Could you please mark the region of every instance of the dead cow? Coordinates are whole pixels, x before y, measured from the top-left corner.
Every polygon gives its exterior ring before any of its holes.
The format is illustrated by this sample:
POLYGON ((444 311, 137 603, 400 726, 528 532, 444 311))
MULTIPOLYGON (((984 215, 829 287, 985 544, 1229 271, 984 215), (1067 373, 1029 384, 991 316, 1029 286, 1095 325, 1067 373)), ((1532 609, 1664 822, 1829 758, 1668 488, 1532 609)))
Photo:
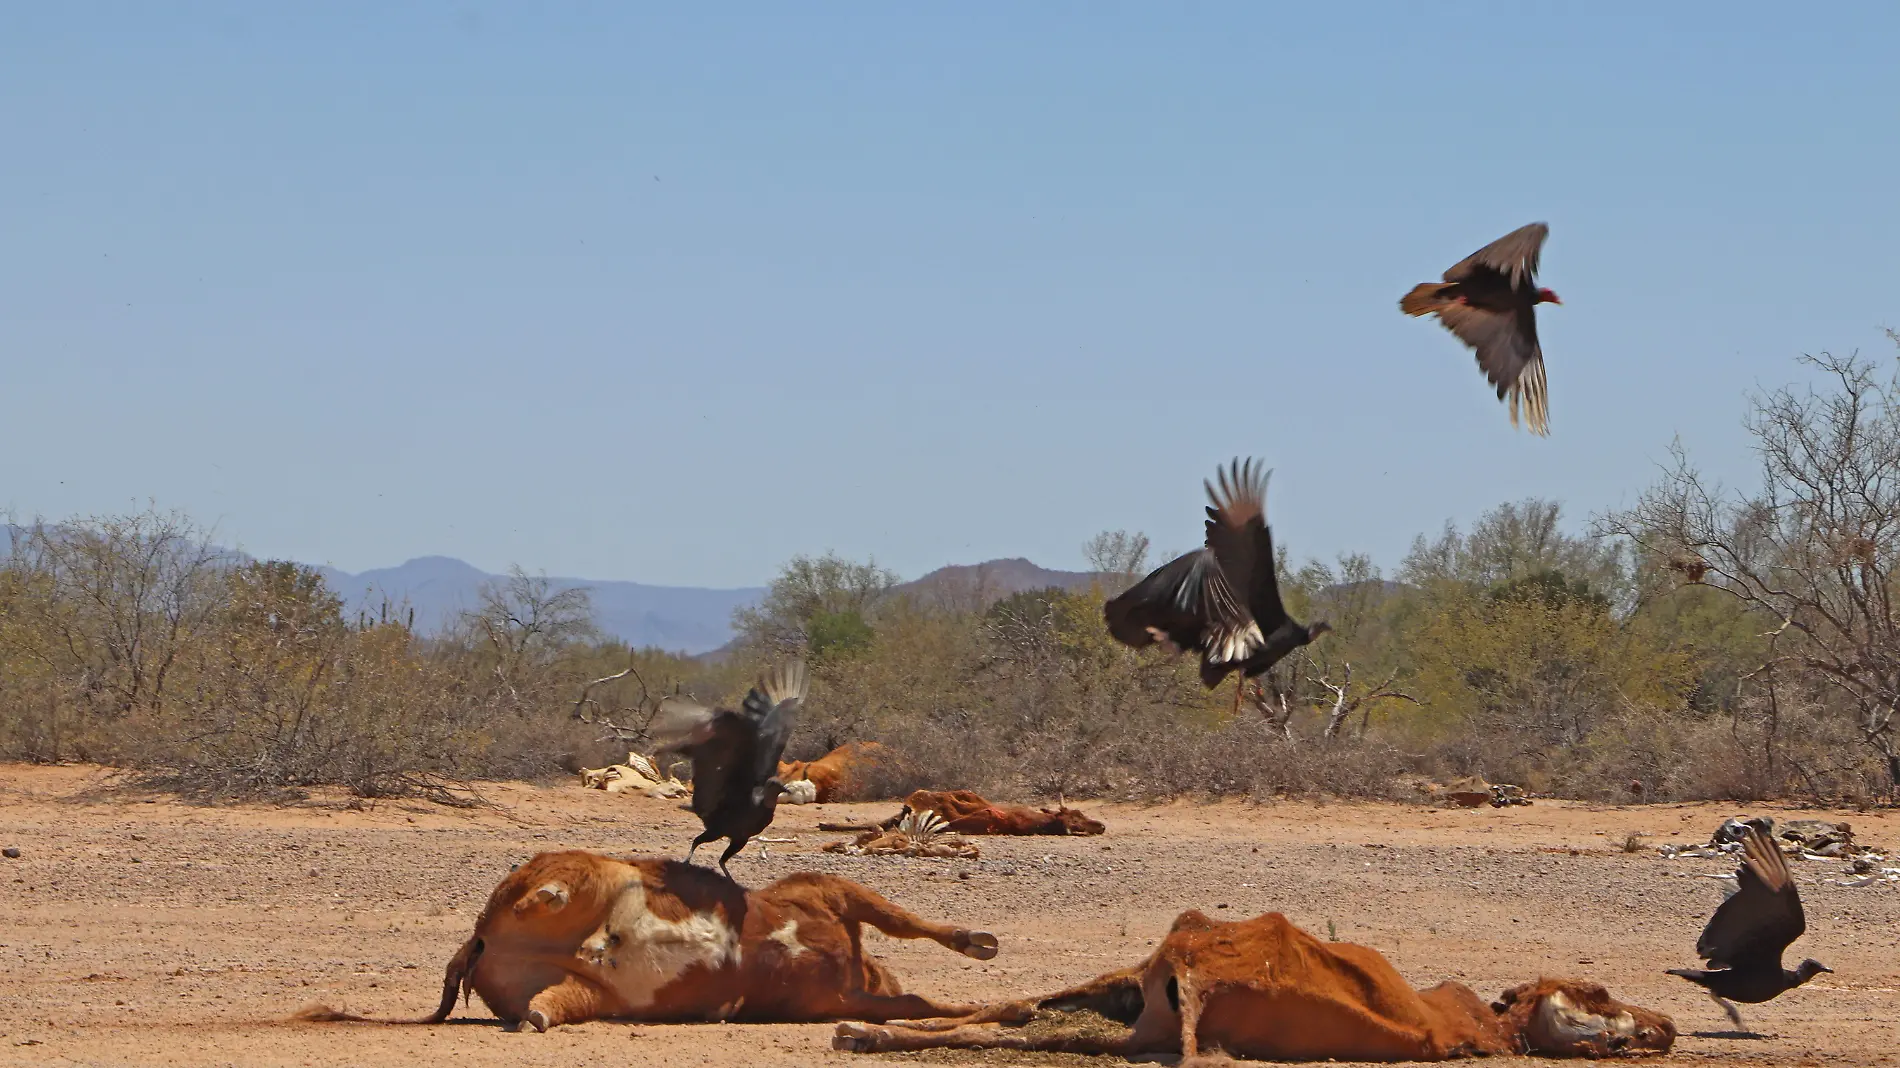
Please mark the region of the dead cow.
POLYGON ((1318 940, 1276 912, 1234 923, 1215 923, 1196 910, 1179 915, 1165 941, 1147 961, 1044 999, 1000 1004, 966 1016, 885 1026, 839 1024, 833 1048, 867 1053, 963 1047, 1140 1056, 1199 1053, 1203 1047, 1217 1047, 1234 1056, 1267 1060, 1428 1061, 1502 1053, 1530 1053, 1548 1056, 1604 1056, 1667 1052, 1677 1032, 1669 1018, 1616 1002, 1600 985, 1572 980, 1545 980, 1508 990, 1497 1003, 1486 1005, 1468 988, 1453 981, 1414 991, 1383 956, 1368 947, 1318 940))
MULTIPOLYGON (((808 1022, 956 1016, 976 1010, 904 993, 889 969, 861 949, 861 923, 895 938, 926 938, 978 960, 988 960, 998 952, 995 936, 923 921, 856 882, 822 873, 799 873, 752 892, 711 870, 659 858, 620 859, 579 850, 541 853, 508 875, 490 896, 472 935, 447 966, 439 1007, 421 1023, 441 1023, 470 989, 509 1027, 538 1030, 591 1020, 808 1022)), ((298 1014, 307 1021, 364 1020, 322 1008, 298 1014)))
POLYGON ((787 785, 803 781, 811 782, 814 792, 813 800, 818 803, 852 800, 864 789, 864 780, 867 773, 881 763, 895 759, 890 750, 878 742, 847 742, 813 761, 782 761, 778 767, 778 778, 787 785))
POLYGON ((1054 809, 1034 809, 1017 804, 996 805, 969 790, 941 791, 917 790, 906 799, 905 810, 882 825, 887 828, 894 827, 907 813, 931 811, 944 818, 949 831, 969 835, 1098 835, 1104 833, 1105 825, 1065 806, 1054 809))

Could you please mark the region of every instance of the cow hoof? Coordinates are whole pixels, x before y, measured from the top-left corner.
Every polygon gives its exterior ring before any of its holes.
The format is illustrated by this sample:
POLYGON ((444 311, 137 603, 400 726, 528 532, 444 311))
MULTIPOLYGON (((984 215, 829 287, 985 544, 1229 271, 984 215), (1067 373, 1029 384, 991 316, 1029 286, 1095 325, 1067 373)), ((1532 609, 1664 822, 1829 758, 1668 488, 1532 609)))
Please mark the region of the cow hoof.
POLYGON ((542 1010, 532 1009, 517 1023, 515 1030, 519 1032, 526 1032, 531 1030, 537 1033, 544 1033, 551 1027, 547 1016, 542 1010))
POLYGON ((959 951, 974 959, 987 960, 994 958, 998 952, 998 940, 994 934, 982 931, 965 932, 965 944, 959 951))
POLYGON ((837 1025, 832 1042, 832 1049, 838 1051, 864 1053, 875 1052, 874 1032, 860 1024, 848 1022, 844 1022, 837 1025))

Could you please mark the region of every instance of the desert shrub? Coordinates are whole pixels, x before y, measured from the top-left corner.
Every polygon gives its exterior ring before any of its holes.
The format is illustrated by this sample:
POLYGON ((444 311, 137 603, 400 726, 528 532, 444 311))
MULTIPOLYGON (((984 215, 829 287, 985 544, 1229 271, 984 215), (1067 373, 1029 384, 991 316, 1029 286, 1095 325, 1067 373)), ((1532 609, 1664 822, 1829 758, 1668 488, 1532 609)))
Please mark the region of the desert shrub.
POLYGON ((484 592, 480 604, 445 635, 427 639, 412 632, 401 609, 351 620, 319 574, 301 565, 223 555, 182 515, 152 512, 14 529, 0 572, 0 755, 19 760, 96 760, 139 770, 148 783, 204 798, 293 795, 312 785, 341 785, 363 796, 425 795, 448 801, 454 784, 475 778, 542 777, 599 750, 619 760, 627 749, 602 724, 641 703, 622 688, 604 687, 592 696, 596 717, 572 705, 580 678, 606 661, 642 664, 659 685, 680 685, 704 674, 685 660, 596 641, 586 594, 519 572, 484 592))

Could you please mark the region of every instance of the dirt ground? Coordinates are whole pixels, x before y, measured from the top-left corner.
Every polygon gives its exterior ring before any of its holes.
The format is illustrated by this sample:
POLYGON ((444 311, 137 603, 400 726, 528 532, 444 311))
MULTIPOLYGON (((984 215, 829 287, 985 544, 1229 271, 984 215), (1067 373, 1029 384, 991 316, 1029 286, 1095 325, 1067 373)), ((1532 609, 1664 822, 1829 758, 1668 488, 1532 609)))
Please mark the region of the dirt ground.
MULTIPOLYGON (((311 1002, 376 1014, 423 1016, 436 1005, 443 967, 508 865, 551 847, 680 854, 698 825, 677 803, 562 786, 485 785, 491 807, 467 812, 421 803, 209 807, 110 791, 100 769, 0 766, 0 844, 22 851, 0 867, 0 1065, 575 1065, 610 1057, 609 1063, 734 1066, 1101 1062, 1005 1054, 858 1056, 830 1051, 831 1025, 586 1025, 537 1034, 503 1033, 477 1001, 443 1026, 283 1023, 311 1002)), ((925 944, 866 937, 911 990, 975 1002, 1047 992, 1143 958, 1177 913, 1188 906, 1239 918, 1277 909, 1312 931, 1379 948, 1418 986, 1455 978, 1488 995, 1543 974, 1596 978, 1623 999, 1671 1014, 1683 1034, 1672 1059, 1702 1065, 1867 1065, 1900 1063, 1900 883, 1846 888, 1840 861, 1796 863, 1810 929, 1795 949, 1837 969, 1770 1004, 1743 1008, 1754 1035, 1735 1033, 1712 1001, 1662 968, 1697 965, 1691 947, 1721 892, 1727 859, 1662 859, 1654 844, 1703 840, 1723 817, 1770 806, 1676 805, 1612 808, 1552 802, 1502 810, 1306 802, 1267 804, 1084 805, 1110 828, 1103 838, 980 838, 980 861, 871 859, 822 854, 818 820, 888 816, 895 804, 782 807, 765 857, 752 845, 731 866, 749 886, 808 868, 849 875, 924 916, 996 932, 1003 952, 982 964, 925 944), (1619 848, 1630 831, 1652 839, 1639 853, 1619 848)), ((1900 848, 1900 813, 1838 812, 1865 842, 1900 848)))

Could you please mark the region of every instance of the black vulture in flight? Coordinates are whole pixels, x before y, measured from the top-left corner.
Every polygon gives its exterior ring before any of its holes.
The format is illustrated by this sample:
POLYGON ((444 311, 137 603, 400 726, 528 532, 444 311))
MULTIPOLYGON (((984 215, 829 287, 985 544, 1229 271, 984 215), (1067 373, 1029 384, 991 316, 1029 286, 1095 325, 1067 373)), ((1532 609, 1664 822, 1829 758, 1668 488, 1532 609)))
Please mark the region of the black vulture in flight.
POLYGON ((1231 672, 1241 672, 1235 696, 1236 712, 1246 680, 1259 677, 1287 655, 1333 628, 1322 620, 1306 626, 1290 618, 1282 604, 1275 574, 1275 549, 1264 515, 1264 499, 1270 470, 1237 459, 1218 473, 1219 488, 1204 482, 1211 504, 1207 509, 1205 548, 1179 556, 1105 604, 1104 614, 1111 636, 1135 649, 1163 641, 1177 649, 1201 654, 1201 680, 1212 690, 1231 672))
POLYGON ((808 684, 804 662, 795 660, 767 672, 745 697, 739 710, 709 708, 675 696, 664 701, 651 734, 664 742, 658 753, 680 753, 692 762, 692 809, 700 818, 705 829, 694 839, 686 859, 689 864, 698 846, 725 836, 730 841, 718 864, 724 872, 729 859, 772 822, 784 785, 775 777, 782 754, 808 684))
POLYGON ((1529 430, 1541 436, 1548 434, 1548 400, 1543 356, 1537 334, 1535 306, 1540 303, 1563 303, 1552 290, 1535 286, 1534 277, 1549 227, 1541 222, 1524 226, 1487 245, 1443 273, 1443 282, 1418 284, 1399 301, 1402 312, 1414 316, 1436 313, 1444 326, 1475 351, 1477 362, 1503 401, 1508 393, 1511 424, 1518 425, 1520 398, 1529 430))
POLYGON ((1744 860, 1737 874, 1739 889, 1719 905, 1697 942, 1695 952, 1718 970, 1670 969, 1666 972, 1703 986, 1718 1002, 1738 1029, 1743 1025, 1733 1002, 1763 1003, 1831 968, 1807 958, 1794 970, 1783 969, 1782 956, 1787 947, 1805 932, 1805 917, 1797 888, 1781 851, 1759 826, 1750 826, 1743 837, 1744 860))

